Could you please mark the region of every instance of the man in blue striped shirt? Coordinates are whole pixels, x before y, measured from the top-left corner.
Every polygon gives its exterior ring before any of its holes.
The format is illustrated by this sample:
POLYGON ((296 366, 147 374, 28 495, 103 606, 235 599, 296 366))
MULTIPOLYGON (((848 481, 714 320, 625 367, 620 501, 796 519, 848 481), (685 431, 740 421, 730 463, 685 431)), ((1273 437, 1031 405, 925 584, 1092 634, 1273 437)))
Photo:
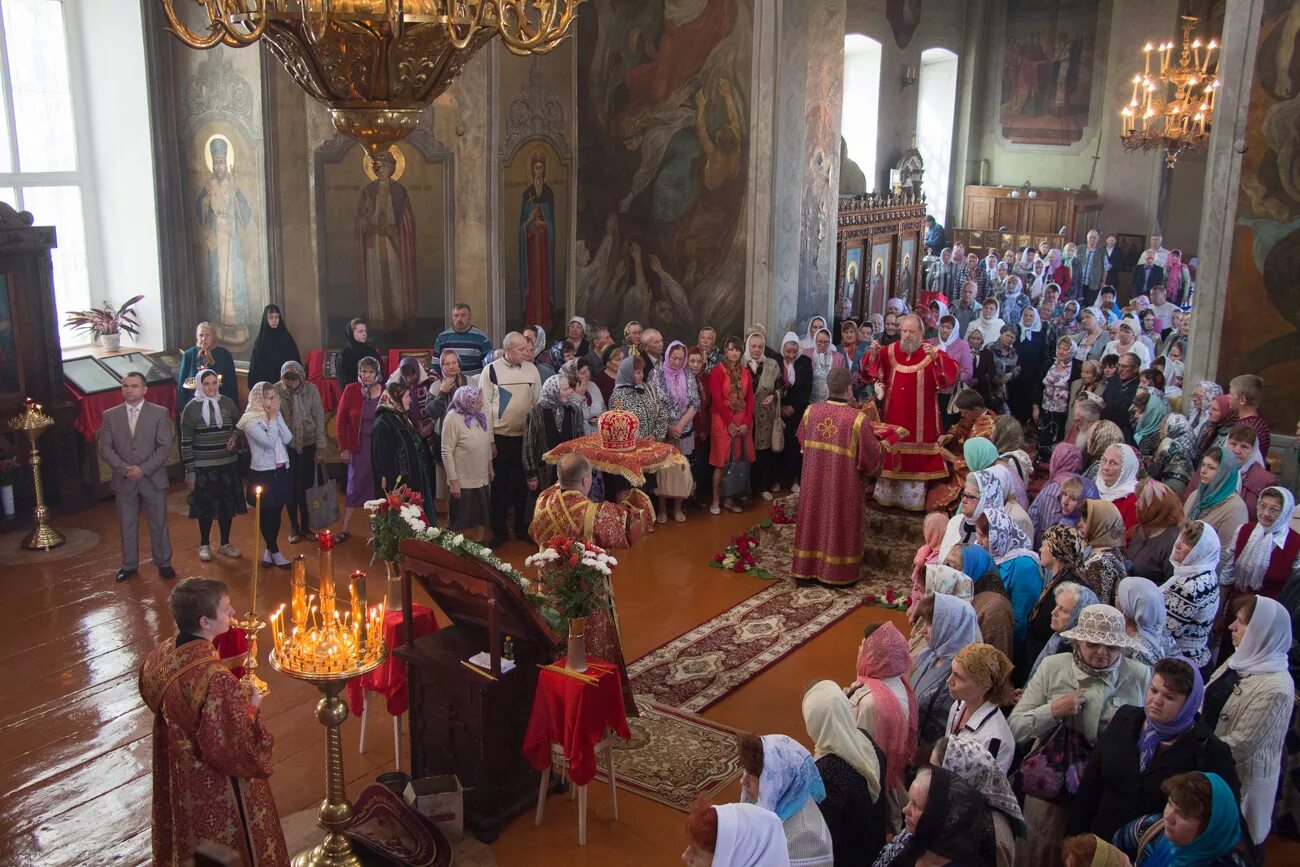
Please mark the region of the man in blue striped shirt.
POLYGON ((452 328, 444 331, 437 338, 435 344, 435 357, 441 357, 443 350, 450 349, 459 357, 462 373, 470 375, 479 374, 491 358, 494 348, 486 333, 472 325, 470 304, 458 303, 452 307, 452 328))

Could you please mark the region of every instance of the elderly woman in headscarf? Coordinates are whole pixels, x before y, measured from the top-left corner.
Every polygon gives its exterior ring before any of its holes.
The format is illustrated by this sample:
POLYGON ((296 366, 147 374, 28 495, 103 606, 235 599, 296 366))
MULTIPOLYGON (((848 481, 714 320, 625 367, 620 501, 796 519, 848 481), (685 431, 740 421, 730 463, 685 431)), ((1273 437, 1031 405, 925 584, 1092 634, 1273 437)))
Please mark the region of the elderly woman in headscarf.
POLYGON ((1187 414, 1191 431, 1188 439, 1198 450, 1200 441, 1206 427, 1210 424, 1209 415, 1210 408, 1215 398, 1223 394, 1223 388, 1215 382, 1207 380, 1201 380, 1191 390, 1191 408, 1187 414))
MULTIPOLYGON (((1206 451, 1201 458, 1197 486, 1187 498, 1184 504, 1187 519, 1204 521, 1213 527, 1220 540, 1227 540, 1227 545, 1231 545, 1239 530, 1249 519, 1249 512, 1242 497, 1237 493, 1239 478, 1237 458, 1230 450, 1215 446, 1206 451)), ((1222 576, 1226 568, 1227 554, 1223 553, 1218 573, 1222 576)))
POLYGON ((1017 332, 1014 344, 1018 375, 1008 384, 1008 397, 1012 414, 1023 424, 1028 424, 1031 419, 1033 406, 1040 398, 1043 385, 1042 380, 1049 356, 1048 346, 1039 312, 1032 306, 1026 306, 1016 321, 1017 332))
POLYGON ((1207 422, 1202 429, 1197 446, 1197 456, 1203 456, 1210 448, 1226 447, 1228 436, 1239 420, 1236 411, 1232 408, 1229 396, 1220 394, 1210 402, 1207 422))
POLYGON ((1143 462, 1150 477, 1161 482, 1181 498, 1193 474, 1193 461, 1190 423, 1186 417, 1178 413, 1169 413, 1164 418, 1161 428, 1162 438, 1152 458, 1143 462))
POLYGON ((1042 590, 1042 581, 1038 558, 1028 537, 1005 510, 987 509, 976 521, 980 544, 987 549, 996 564, 1015 616, 1015 644, 1018 649, 1024 641, 1030 613, 1042 590))
POLYGON ((1167 625, 1167 613, 1163 594, 1157 585, 1149 579, 1137 576, 1130 576, 1121 581, 1118 588, 1116 606, 1125 616, 1128 633, 1138 640, 1138 645, 1125 651, 1127 656, 1150 666, 1160 659, 1178 653, 1167 625))
MULTIPOLYGON (((1030 679, 1008 721, 1019 742, 1034 741, 1036 747, 1062 723, 1092 746, 1120 706, 1141 703, 1150 677, 1150 668, 1124 657, 1122 651, 1135 643, 1126 632, 1123 614, 1110 605, 1093 604, 1083 609, 1076 626, 1061 635, 1073 643, 1071 654, 1055 654, 1043 660, 1030 679)), ((1019 853, 1023 863, 1038 865, 1060 864, 1060 845, 1069 816, 1068 808, 1029 794, 1025 799, 1025 817, 1031 831, 1027 845, 1019 853)))
POLYGON ((1044 579, 1042 589, 1029 614, 1024 641, 1015 659, 1017 664, 1015 681, 1019 687, 1027 680, 1031 666, 1053 636, 1053 611, 1055 604, 1055 588, 1068 582, 1081 583, 1083 564, 1082 537, 1076 529, 1063 523, 1055 523, 1046 528, 1038 547, 1039 563, 1044 579))
POLYGON ((976 614, 969 603, 950 595, 936 594, 923 600, 917 609, 917 619, 928 629, 929 643, 919 651, 909 680, 916 695, 918 714, 917 736, 920 744, 930 745, 942 737, 953 698, 947 687, 953 658, 966 645, 981 641, 976 614))
POLYGON ((1133 411, 1137 414, 1133 430, 1133 440, 1137 445, 1140 454, 1144 461, 1151 461, 1163 439, 1162 432, 1162 425, 1168 414, 1168 405, 1162 394, 1158 395, 1149 390, 1140 390, 1134 400, 1133 411))
MULTIPOLYGON (((746 339, 744 363, 750 374, 754 392, 754 408, 753 437, 755 457, 751 473, 752 489, 768 501, 773 499, 771 489, 779 480, 777 468, 781 452, 774 450, 773 434, 774 426, 780 423, 781 399, 786 387, 782 361, 765 356, 766 340, 761 332, 752 332, 746 339)), ((814 389, 816 386, 816 357, 814 357, 814 389)))
POLYGON ((1256 594, 1277 600, 1284 589, 1292 580, 1300 587, 1300 535, 1291 529, 1290 523, 1296 508, 1296 499, 1289 489, 1278 486, 1264 488, 1260 495, 1256 510, 1256 520, 1243 524, 1230 546, 1222 574, 1230 593, 1229 604, 1237 595, 1256 594))
POLYGON ((1195 770, 1219 773, 1236 789, 1237 783, 1231 752, 1198 715, 1205 690, 1200 672, 1184 658, 1168 657, 1155 662, 1143 705, 1120 707, 1096 743, 1071 806, 1067 834, 1090 832, 1109 840, 1125 823, 1162 809, 1165 799, 1161 784, 1175 775, 1195 770))
POLYGON ((1048 527, 1062 522, 1071 527, 1076 526, 1078 521, 1077 515, 1072 519, 1064 519, 1061 503, 1061 484, 1070 478, 1077 476, 1083 470, 1083 458, 1081 449, 1073 443, 1061 442, 1054 447, 1049 465, 1048 479, 1027 510, 1033 524, 1035 545, 1040 545, 1044 534, 1048 527))
POLYGON ((784 387, 781 402, 780 413, 784 427, 783 440, 791 445, 782 449, 781 471, 773 486, 774 493, 782 483, 793 492, 798 492, 802 463, 802 451, 797 446, 797 430, 810 401, 812 386, 812 361, 799 353, 798 339, 794 332, 787 332, 781 342, 781 368, 784 387))
POLYGON ((540 378, 543 382, 548 378, 556 374, 556 368, 552 366, 546 332, 543 325, 526 325, 521 332, 527 344, 529 357, 537 368, 540 378))
POLYGON ((1137 525, 1136 490, 1140 462, 1134 448, 1125 444, 1116 444, 1108 447, 1101 457, 1096 482, 1101 498, 1113 504, 1119 511, 1124 523, 1127 537, 1137 525))
POLYGON ((1159 585, 1173 574, 1169 559, 1184 519, 1183 505, 1180 498, 1167 486, 1153 479, 1147 479, 1139 485, 1136 505, 1138 522, 1125 549, 1125 557, 1130 562, 1129 574, 1146 578, 1159 585))
POLYGON ((1050 606, 1050 637, 1027 668, 1025 680, 1031 678, 1045 660, 1057 654, 1073 652, 1072 642, 1063 635, 1076 626, 1084 609, 1092 605, 1100 604, 1096 594, 1083 584, 1068 581, 1056 585, 1052 590, 1046 606, 1050 606))
POLYGON ((831 369, 848 367, 843 355, 837 352, 831 344, 830 332, 824 328, 818 331, 814 337, 814 347, 803 350, 802 354, 810 359, 812 364, 812 386, 811 403, 820 403, 828 399, 829 391, 825 380, 831 369))
MULTIPOLYGON (((694 419, 702 404, 698 383, 687 367, 687 349, 681 341, 672 341, 664 354, 665 363, 653 371, 649 386, 666 414, 666 432, 665 441, 677 448, 688 460, 694 449, 694 419)), ((683 500, 691 494, 693 483, 690 467, 671 467, 657 473, 657 493, 659 497, 658 523, 666 522, 671 506, 675 506, 675 521, 684 522, 683 500)))
POLYGON ((380 397, 370 443, 374 485, 373 497, 381 497, 400 484, 421 495, 427 519, 431 526, 434 522, 434 480, 427 447, 412 424, 408 413, 412 400, 411 389, 401 381, 388 383, 380 397))
POLYGON ((904 809, 905 830, 892 840, 874 863, 872 867, 909 867, 917 865, 971 865, 988 863, 984 859, 996 851, 993 822, 989 806, 984 797, 976 788, 952 772, 940 767, 927 767, 919 772, 909 789, 908 802, 904 809))
POLYGON ((997 341, 992 344, 992 352, 995 364, 995 384, 1005 391, 1009 407, 1018 379, 1022 376, 1016 341, 1016 329, 1010 325, 1004 325, 1000 330, 997 341))
POLYGON ((884 790, 889 806, 889 828, 896 829, 905 794, 906 772, 915 754, 918 718, 916 697, 907 676, 911 663, 907 640, 891 622, 878 622, 867 625, 857 653, 855 681, 843 689, 853 713, 854 724, 870 736, 885 756, 884 790))
POLYGON ((485 409, 481 388, 475 385, 462 385, 453 393, 442 421, 441 438, 442 464, 448 480, 450 529, 463 532, 471 538, 480 539, 490 524, 489 503, 489 487, 493 475, 492 460, 495 420, 485 409))
POLYGON ((1135 317, 1130 316, 1121 320, 1118 325, 1118 336, 1106 345, 1105 354, 1123 355, 1130 352, 1138 356, 1140 361, 1140 369, 1146 369, 1150 367, 1154 356, 1150 347, 1140 339, 1143 333, 1140 321, 1135 317))
POLYGON ((957 512, 949 521, 939 548, 939 560, 945 560, 953 545, 963 545, 974 542, 976 537, 975 521, 986 508, 1002 508, 1005 502, 1005 490, 1000 476, 990 468, 983 470, 971 472, 967 477, 957 512))
MULTIPOLYGON (((220 538, 219 553, 237 559, 241 552, 229 542, 233 516, 247 512, 247 499, 238 464, 238 436, 235 425, 241 414, 234 402, 219 392, 219 377, 215 370, 205 369, 199 373, 195 399, 185 406, 180 415, 180 453, 188 490, 189 517, 196 519, 199 527, 199 559, 204 562, 212 561, 210 537, 213 520, 218 523, 220 538)), ((296 522, 296 513, 290 504, 291 519, 296 522)), ((313 431, 312 447, 316 441, 313 431)))
POLYGON ((687 848, 682 855, 682 861, 689 867, 790 867, 790 861, 782 824, 775 814, 754 804, 739 803, 712 805, 700 798, 691 809, 686 822, 687 848))
POLYGON ((1083 583, 1090 587, 1105 604, 1112 604, 1118 583, 1127 575, 1127 565, 1123 555, 1125 542, 1125 529, 1122 517, 1114 504, 1101 499, 1088 499, 1083 508, 1083 517, 1078 528, 1089 551, 1080 577, 1083 583))
POLYGON ((984 744, 967 732, 940 739, 934 748, 930 762, 931 766, 944 768, 967 782, 981 794, 992 815, 997 867, 1010 867, 1014 862, 1015 837, 1025 838, 1028 832, 1023 813, 1006 774, 984 744))
POLYGON ((1085 458, 1085 469, 1082 475, 1095 481, 1099 473, 1101 458, 1109 447, 1125 442, 1124 434, 1117 424, 1107 419, 1101 419, 1094 424, 1089 432, 1084 446, 1085 458))
POLYGON ((1208 725, 1232 751, 1241 785, 1241 810, 1253 840, 1262 842, 1270 831, 1283 748, 1294 701, 1295 686, 1288 671, 1288 655, 1293 645, 1292 616, 1282 604, 1268 597, 1247 595, 1235 600, 1228 612, 1228 628, 1234 652, 1214 673, 1207 686, 1202 713, 1208 725))
MULTIPOLYGON (((572 385, 570 401, 583 415, 585 422, 585 433, 589 434, 598 432, 598 419, 605 410, 604 397, 600 389, 592 380, 592 368, 587 358, 584 356, 571 359, 563 365, 559 372, 567 378, 572 385)), ((689 454, 689 450, 682 453, 689 454)))
POLYGON ((752 734, 741 734, 738 739, 739 762, 742 770, 741 795, 743 801, 757 805, 772 812, 782 821, 791 864, 830 867, 834 864, 830 831, 817 806, 826 796, 826 791, 813 757, 805 748, 788 736, 777 734, 759 737, 752 734))
POLYGON ((814 348, 816 334, 822 330, 827 330, 827 323, 825 317, 819 316, 814 316, 810 321, 804 336, 800 339, 800 346, 801 350, 810 350, 814 348))
POLYGON ((536 492, 551 486, 556 481, 556 467, 544 460, 545 453, 561 444, 585 435, 586 427, 583 413, 571 401, 573 384, 565 374, 556 374, 543 382, 538 403, 532 407, 525 419, 522 458, 529 490, 536 492))
POLYGON ((551 346, 548 355, 548 359, 552 367, 558 370, 566 364, 568 360, 582 358, 588 355, 590 348, 586 332, 587 326, 586 321, 583 317, 574 315, 570 317, 566 325, 566 336, 551 346))
POLYGON ((1183 526, 1171 557, 1173 576, 1160 587, 1164 597, 1167 614, 1167 626, 1178 652, 1203 669, 1213 658, 1209 642, 1220 600, 1218 570, 1220 559, 1220 541, 1213 527, 1201 520, 1188 520, 1183 526))
POLYGON ((832 680, 822 680, 815 684, 803 695, 802 708, 806 728, 813 745, 813 756, 825 790, 825 796, 818 805, 830 833, 835 864, 865 864, 876 857, 884 846, 889 806, 883 794, 882 774, 877 748, 873 741, 856 726, 848 700, 832 680))

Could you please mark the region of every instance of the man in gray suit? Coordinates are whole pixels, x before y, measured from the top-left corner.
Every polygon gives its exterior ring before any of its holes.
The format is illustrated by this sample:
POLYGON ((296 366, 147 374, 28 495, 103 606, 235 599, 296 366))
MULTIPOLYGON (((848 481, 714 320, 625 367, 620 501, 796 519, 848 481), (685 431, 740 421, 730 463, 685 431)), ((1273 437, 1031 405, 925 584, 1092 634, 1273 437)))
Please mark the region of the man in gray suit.
POLYGON ((1106 275, 1106 258, 1105 251, 1099 244, 1100 236, 1098 231, 1094 229, 1087 232, 1085 248, 1078 251, 1073 262, 1072 277, 1072 286, 1069 300, 1075 300, 1085 307, 1095 305, 1106 275))
POLYGON ((115 493, 121 540, 121 566, 115 580, 121 583, 136 573, 139 562, 139 513, 142 505, 149 527, 153 561, 164 579, 173 579, 177 575, 171 565, 172 552, 168 529, 166 498, 168 483, 165 465, 173 444, 173 428, 166 408, 145 401, 146 381, 140 373, 128 373, 122 380, 123 404, 105 411, 98 439, 99 456, 112 470, 111 488, 115 493))

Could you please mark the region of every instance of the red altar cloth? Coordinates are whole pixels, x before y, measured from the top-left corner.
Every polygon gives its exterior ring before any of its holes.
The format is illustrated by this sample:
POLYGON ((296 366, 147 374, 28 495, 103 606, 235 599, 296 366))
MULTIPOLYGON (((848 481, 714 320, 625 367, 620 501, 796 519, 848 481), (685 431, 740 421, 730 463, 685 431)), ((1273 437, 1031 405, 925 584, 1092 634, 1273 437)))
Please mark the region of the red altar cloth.
MULTIPOLYGON (((559 743, 570 766, 570 776, 575 784, 585 785, 594 777, 596 770, 595 747, 610 729, 623 738, 630 739, 619 674, 610 663, 589 657, 587 675, 598 679, 595 685, 548 670, 541 670, 522 749, 526 759, 538 770, 548 767, 551 760, 551 742, 559 743)), ((554 664, 562 667, 566 660, 562 658, 554 664)))
MULTIPOLYGON (((348 699, 351 712, 359 717, 364 707, 364 691, 368 690, 383 695, 386 700, 386 707, 390 715, 397 716, 407 711, 409 699, 407 688, 406 664, 394 655, 393 651, 407 641, 401 610, 386 611, 384 618, 384 641, 389 650, 389 656, 381 666, 360 678, 356 678, 348 682, 348 699)), ((438 629, 437 623, 431 608, 413 602, 413 615, 415 626, 415 638, 420 638, 438 629)))
MULTIPOLYGON (((122 403, 123 399, 120 390, 84 395, 69 384, 65 383, 65 394, 69 401, 78 406, 74 424, 75 429, 81 433, 87 442, 93 442, 101 426, 104 412, 122 403)), ((177 418, 179 396, 176 382, 164 382, 148 386, 146 394, 146 400, 165 407, 172 418, 177 418)))
POLYGON ((330 412, 335 410, 341 397, 342 390, 336 378, 326 378, 324 374, 325 351, 318 349, 309 351, 307 361, 307 373, 308 381, 315 385, 320 393, 324 412, 330 412))

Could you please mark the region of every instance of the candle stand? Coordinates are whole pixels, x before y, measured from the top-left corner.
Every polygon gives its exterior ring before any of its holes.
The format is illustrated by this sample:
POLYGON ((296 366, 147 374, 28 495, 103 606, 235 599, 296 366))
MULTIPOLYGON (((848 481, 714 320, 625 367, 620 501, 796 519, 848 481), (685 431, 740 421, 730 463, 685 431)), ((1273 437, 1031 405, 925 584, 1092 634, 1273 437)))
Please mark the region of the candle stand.
POLYGON ((40 468, 41 460, 37 444, 38 439, 54 422, 50 416, 43 413, 41 406, 28 398, 23 412, 9 421, 12 430, 25 432, 30 440, 30 463, 32 468, 36 506, 34 511, 36 526, 21 542, 23 547, 30 550, 50 550, 65 543, 65 536, 48 524, 49 512, 44 501, 43 486, 40 468))
POLYGON ((318 814, 318 825, 326 832, 323 842, 292 857, 293 867, 360 867, 361 863, 344 832, 353 820, 352 804, 347 797, 344 780, 340 727, 349 715, 347 704, 339 696, 349 680, 367 674, 380 666, 387 657, 382 628, 385 602, 368 607, 365 593, 366 573, 353 571, 349 581, 350 603, 342 613, 337 609, 332 563, 333 534, 324 530, 317 536, 321 567, 319 596, 307 593, 305 558, 300 555, 293 560, 288 624, 283 604, 268 618, 275 647, 268 658, 272 669, 311 684, 323 694, 316 707, 316 718, 327 730, 326 794, 318 814))

